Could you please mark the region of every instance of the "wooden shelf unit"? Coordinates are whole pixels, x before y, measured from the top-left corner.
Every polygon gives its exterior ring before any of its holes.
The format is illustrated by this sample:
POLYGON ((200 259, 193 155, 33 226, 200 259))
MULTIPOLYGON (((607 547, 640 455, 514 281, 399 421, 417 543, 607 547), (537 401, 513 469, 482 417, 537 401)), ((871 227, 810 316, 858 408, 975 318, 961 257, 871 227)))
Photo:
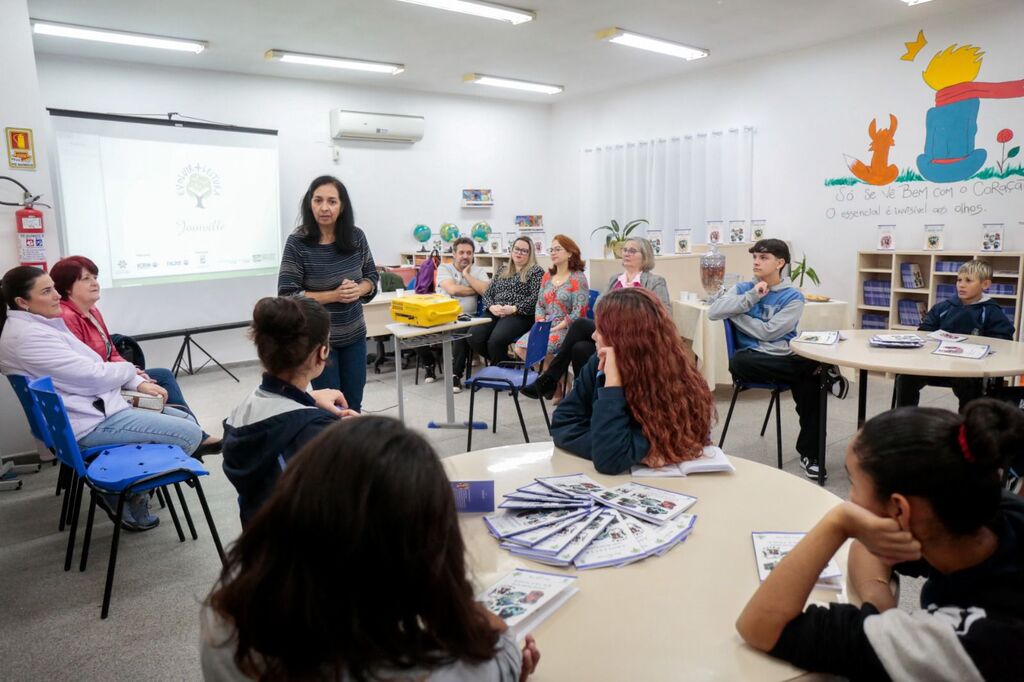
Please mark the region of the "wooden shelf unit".
POLYGON ((857 255, 857 270, 855 299, 858 313, 854 321, 855 328, 862 328, 861 316, 862 312, 883 313, 887 315, 889 329, 911 330, 917 327, 899 324, 898 303, 900 299, 909 299, 923 300, 928 310, 938 302, 937 285, 941 283, 955 285, 957 272, 937 271, 937 263, 944 261, 967 261, 975 258, 989 262, 995 271, 991 280, 995 283, 1012 283, 1016 285, 1015 295, 997 294, 988 294, 1006 308, 1013 308, 1012 315, 1006 311, 1015 327, 1014 340, 1019 339, 1022 316, 1022 300, 1020 286, 1024 279, 1024 252, 934 251, 860 251, 857 255), (891 290, 890 303, 888 307, 864 304, 864 281, 889 279, 891 290), (910 289, 903 286, 900 268, 903 263, 915 263, 919 266, 925 285, 922 289, 910 289))
MULTIPOLYGON (((504 265, 510 261, 510 255, 506 253, 495 254, 477 252, 473 263, 482 268, 491 278, 504 265)), ((402 266, 418 266, 423 263, 430 254, 429 252, 408 251, 399 253, 402 266)), ((550 257, 546 255, 537 255, 537 264, 546 269, 551 267, 550 257)), ((451 253, 441 253, 442 263, 451 263, 453 258, 451 253)))

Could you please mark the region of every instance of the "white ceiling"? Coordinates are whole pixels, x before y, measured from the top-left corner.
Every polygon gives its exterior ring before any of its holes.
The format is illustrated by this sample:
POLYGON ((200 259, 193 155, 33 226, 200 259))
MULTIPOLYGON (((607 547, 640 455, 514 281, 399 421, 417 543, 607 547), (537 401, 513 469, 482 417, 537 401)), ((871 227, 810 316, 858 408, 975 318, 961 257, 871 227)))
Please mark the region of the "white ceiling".
POLYGON ((210 47, 199 56, 35 35, 36 52, 274 76, 354 83, 539 102, 555 102, 638 83, 672 77, 732 62, 804 47, 970 7, 979 9, 1010 0, 937 0, 910 8, 899 0, 505 0, 507 4, 537 11, 537 19, 519 26, 387 0, 28 0, 29 15, 38 19, 208 41, 210 47), (406 71, 398 76, 382 76, 265 61, 262 54, 270 48, 406 64, 406 71), (613 26, 709 49, 712 56, 694 63, 596 40, 596 31, 613 26), (567 91, 554 97, 463 84, 461 76, 469 71, 563 85, 567 91))

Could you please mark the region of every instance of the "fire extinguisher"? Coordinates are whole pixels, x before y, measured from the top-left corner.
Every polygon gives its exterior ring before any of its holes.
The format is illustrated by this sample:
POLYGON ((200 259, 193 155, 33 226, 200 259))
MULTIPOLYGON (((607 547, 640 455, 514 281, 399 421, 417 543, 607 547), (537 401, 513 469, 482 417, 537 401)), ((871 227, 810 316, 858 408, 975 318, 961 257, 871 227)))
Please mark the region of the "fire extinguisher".
POLYGON ((35 266, 47 271, 43 213, 34 207, 38 203, 39 195, 33 195, 21 182, 6 176, 0 176, 0 179, 11 181, 19 186, 24 194, 22 201, 17 203, 0 201, 2 205, 22 207, 15 212, 19 257, 20 264, 24 266, 35 266))

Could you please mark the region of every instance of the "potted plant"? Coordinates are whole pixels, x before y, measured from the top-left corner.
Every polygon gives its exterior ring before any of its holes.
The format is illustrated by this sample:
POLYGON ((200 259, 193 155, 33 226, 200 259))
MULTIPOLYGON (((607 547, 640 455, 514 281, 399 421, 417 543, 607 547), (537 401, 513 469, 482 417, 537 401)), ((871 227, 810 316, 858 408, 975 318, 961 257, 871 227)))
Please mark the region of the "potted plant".
POLYGON ((638 219, 627 222, 624 226, 620 227, 617 221, 612 218, 609 225, 600 226, 593 231, 591 237, 604 230, 608 233, 605 237, 605 251, 606 257, 609 250, 613 253, 615 258, 621 258, 623 245, 633 231, 641 224, 649 224, 646 219, 638 219))
POLYGON ((798 287, 802 289, 805 277, 817 286, 820 285, 820 280, 814 269, 808 266, 806 262, 806 254, 804 253, 801 260, 792 265, 790 275, 791 279, 798 287))

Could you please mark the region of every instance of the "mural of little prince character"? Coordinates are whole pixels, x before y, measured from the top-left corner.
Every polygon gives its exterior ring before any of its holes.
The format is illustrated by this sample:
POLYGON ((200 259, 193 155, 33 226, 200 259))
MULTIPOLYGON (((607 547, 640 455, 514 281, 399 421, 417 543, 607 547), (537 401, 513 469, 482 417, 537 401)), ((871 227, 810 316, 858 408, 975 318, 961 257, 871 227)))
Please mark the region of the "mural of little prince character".
POLYGON ((958 47, 954 44, 934 56, 922 74, 924 80, 936 93, 936 106, 928 110, 926 118, 926 138, 924 151, 917 159, 918 170, 926 180, 943 183, 957 182, 968 179, 980 169, 986 161, 987 153, 984 149, 975 149, 980 98, 1000 99, 1024 97, 1024 80, 995 83, 976 82, 982 63, 983 51, 969 44, 958 47))

